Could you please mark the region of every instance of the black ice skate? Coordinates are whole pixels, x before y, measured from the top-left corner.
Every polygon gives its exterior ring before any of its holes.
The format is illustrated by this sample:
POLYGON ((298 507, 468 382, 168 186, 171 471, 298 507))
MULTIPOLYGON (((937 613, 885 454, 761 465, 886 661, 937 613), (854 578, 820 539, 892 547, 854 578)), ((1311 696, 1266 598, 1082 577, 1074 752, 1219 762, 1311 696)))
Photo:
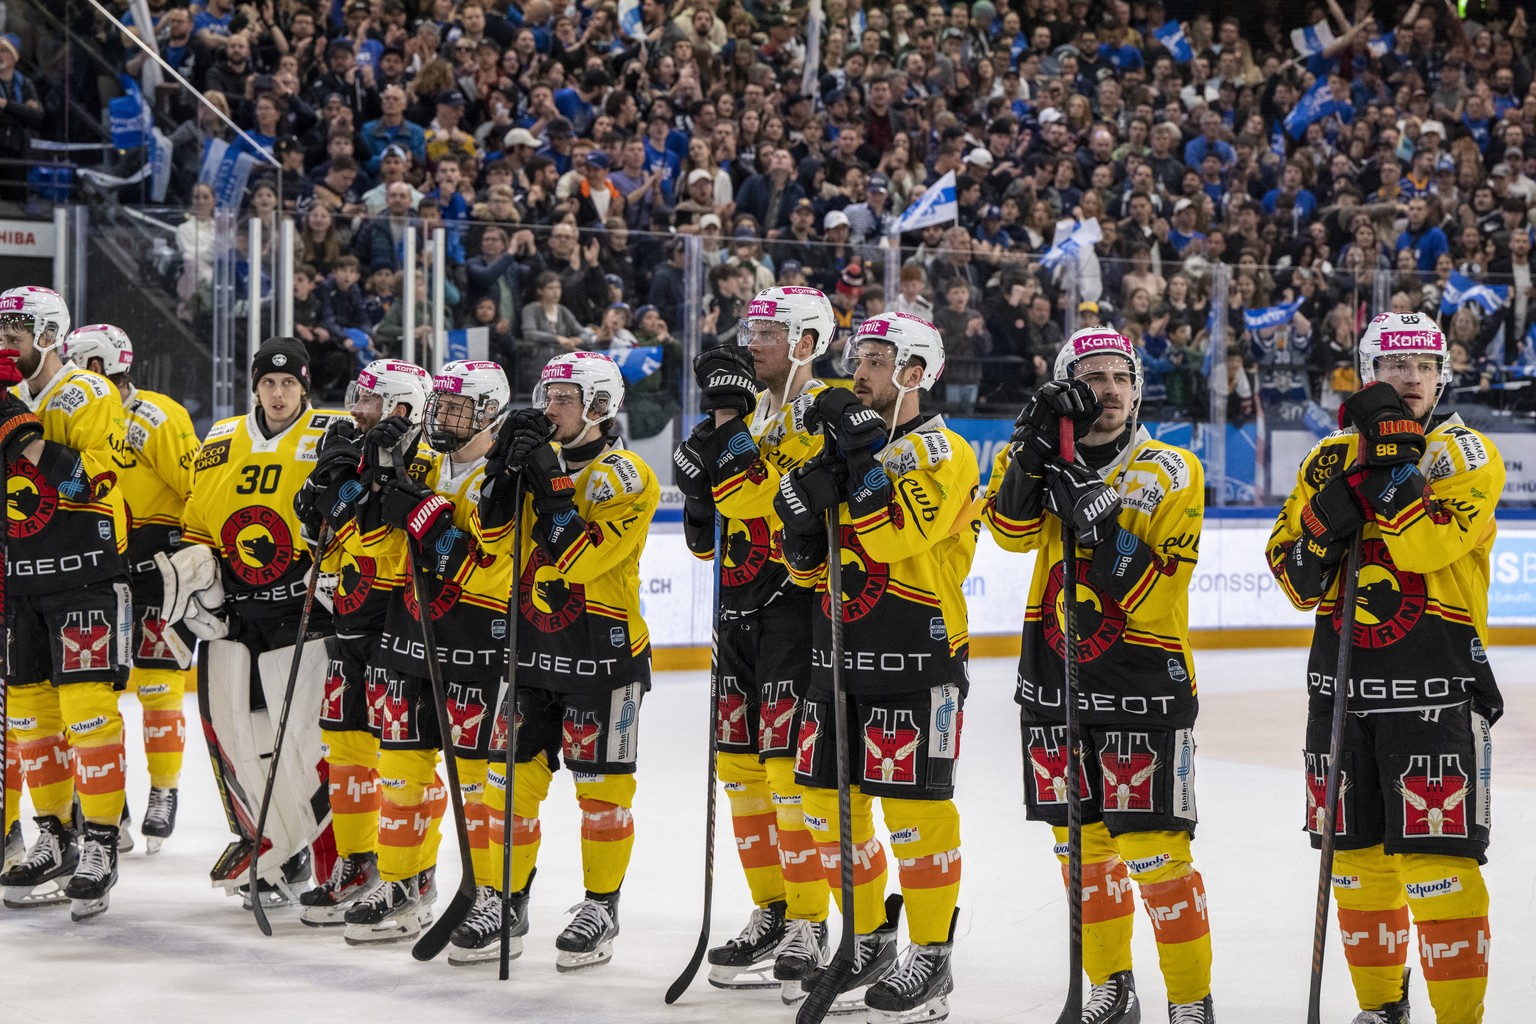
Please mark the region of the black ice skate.
POLYGON ((39 835, 24 857, 0 874, 0 885, 4 886, 4 906, 13 909, 31 909, 63 905, 71 900, 65 894, 64 885, 76 869, 79 853, 75 832, 56 817, 42 816, 34 819, 39 827, 39 835))
MULTIPOLYGON (((502 914, 500 889, 481 885, 477 890, 476 904, 467 919, 452 932, 447 954, 447 961, 456 967, 499 961, 502 914)), ((511 896, 508 960, 517 959, 522 954, 528 929, 527 911, 532 881, 530 875, 529 884, 511 896)))
POLYGON ((118 832, 117 849, 119 853, 130 852, 136 847, 132 832, 132 819, 130 811, 125 800, 118 824, 118 832))
MULTIPOLYGON (((836 995, 828 1014, 836 1015, 862 1012, 866 1009, 865 996, 870 986, 882 977, 896 962, 895 941, 899 916, 903 904, 901 894, 892 894, 886 898, 886 922, 873 933, 857 935, 855 944, 853 969, 836 995)), ((800 982, 802 992, 807 995, 814 990, 824 972, 837 963, 835 955, 832 964, 814 971, 800 982)))
POLYGON ((1132 971, 1122 971, 1112 975, 1102 984, 1092 985, 1089 997, 1082 1008, 1082 1024, 1138 1024, 1141 1020, 1141 1005, 1136 993, 1132 971))
POLYGON ((1400 999, 1377 1010, 1363 1010, 1353 1019, 1352 1024, 1410 1024, 1410 1011, 1408 994, 1411 969, 1405 968, 1403 977, 1402 994, 1400 999))
POLYGON ((299 896, 301 906, 300 919, 304 924, 316 927, 329 927, 345 925, 344 915, 347 909, 379 884, 376 854, 367 851, 338 858, 329 879, 299 896))
POLYGON ((947 939, 942 943, 909 945, 889 971, 866 991, 865 1001, 871 1012, 867 1020, 881 1024, 911 1024, 943 1021, 949 1017, 948 994, 954 989, 950 967, 955 925, 958 915, 957 910, 953 915, 947 939))
POLYGON ((8 870, 16 863, 25 857, 26 852, 24 839, 19 819, 12 824, 7 832, 4 844, 3 860, 0 860, 0 871, 8 870))
POLYGON ((612 955, 612 941, 620 932, 617 911, 620 893, 594 894, 589 891, 584 899, 569 910, 576 915, 571 922, 557 938, 556 969, 563 972, 599 965, 610 960, 612 955))
POLYGON ((152 787, 150 791, 141 830, 146 842, 146 852, 151 855, 159 852, 164 842, 174 831, 178 802, 178 792, 176 788, 164 788, 152 787))
POLYGON ((776 950, 773 975, 780 984, 781 999, 787 1005, 793 1005, 804 999, 808 993, 800 986, 800 981, 825 965, 829 958, 828 929, 825 921, 819 922, 792 919, 785 922, 784 936, 776 950))
POLYGON ((118 846, 120 826, 87 822, 75 873, 65 889, 65 894, 71 901, 71 916, 76 923, 95 917, 108 909, 110 891, 118 879, 118 846))
MULTIPOLYGON (((1200 1001, 1182 1004, 1169 1003, 1169 1024, 1214 1024, 1215 1020, 1212 999, 1209 994, 1200 1001)), ((1405 1015, 1402 1019, 1405 1024, 1407 1019, 1405 1015)))
POLYGON ((415 877, 404 881, 384 881, 346 910, 344 916, 346 927, 344 938, 348 945, 362 945, 399 942, 415 938, 423 927, 418 915, 420 904, 415 877))
POLYGON ((724 944, 709 950, 707 956, 711 969, 708 979, 711 986, 726 989, 780 988, 780 982, 774 978, 773 971, 777 949, 784 938, 786 903, 780 900, 754 910, 742 931, 724 944))
MULTIPOLYGON (((307 890, 311 864, 311 855, 308 847, 303 847, 282 864, 280 878, 273 880, 258 878, 258 893, 265 909, 269 910, 289 907, 297 904, 302 893, 307 890)), ((252 910, 252 900, 248 883, 237 887, 245 910, 252 910)), ((246 875, 241 877, 248 878, 249 865, 247 861, 246 875)))

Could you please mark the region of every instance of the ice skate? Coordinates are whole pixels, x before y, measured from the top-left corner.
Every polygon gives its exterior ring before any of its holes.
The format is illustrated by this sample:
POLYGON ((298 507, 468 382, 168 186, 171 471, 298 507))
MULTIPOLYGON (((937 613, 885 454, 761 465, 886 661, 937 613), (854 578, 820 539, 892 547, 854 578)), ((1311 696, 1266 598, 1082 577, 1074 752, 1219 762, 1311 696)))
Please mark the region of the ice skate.
MULTIPOLYGON (((269 910, 289 907, 298 903, 301 895, 308 889, 307 882, 310 875, 311 855, 308 847, 304 847, 282 864, 280 877, 274 881, 262 878, 258 879, 257 891, 265 909, 269 910)), ((242 907, 247 910, 253 909, 249 885, 243 884, 237 888, 242 900, 242 907)))
MULTIPOLYGON (((901 894, 891 894, 886 901, 886 922, 873 933, 856 936, 853 967, 834 997, 829 1013, 837 1015, 862 1012, 866 1009, 865 996, 870 986, 884 975, 896 962, 895 941, 899 916, 903 904, 901 894)), ((837 966, 838 961, 835 955, 826 967, 816 969, 800 981, 802 992, 807 996, 814 990, 825 972, 837 966)))
POLYGON ((556 940, 557 949, 556 968, 563 972, 599 965, 612 959, 612 940, 620 933, 617 911, 620 894, 616 891, 605 895, 598 895, 588 892, 587 897, 569 910, 576 916, 556 940))
MULTIPOLYGON (((1200 1001, 1182 1004, 1169 1003, 1169 1024, 1214 1024, 1215 1020, 1212 999, 1208 994, 1200 1001)), ((1406 1023, 1406 1015, 1401 1019, 1406 1023)))
POLYGON ((348 945, 363 945, 399 942, 412 939, 421 933, 422 926, 418 916, 419 896, 414 878, 403 881, 384 881, 345 911, 344 918, 346 928, 344 939, 348 945))
MULTIPOLYGON (((477 903, 466 920, 453 931, 447 953, 448 962, 456 967, 499 961, 502 914, 500 891, 494 887, 482 886, 477 889, 477 903)), ((508 948, 509 961, 521 957, 528 928, 527 910, 532 880, 530 876, 529 885, 511 896, 511 917, 508 948)))
POLYGON ((118 879, 118 844, 121 826, 87 822, 75 871, 63 893, 71 900, 71 916, 74 921, 79 922, 95 917, 108 909, 110 891, 118 879))
POLYGON ((724 944, 709 950, 707 956, 711 969, 708 979, 711 985, 724 989, 745 989, 778 988, 781 984, 774 976, 775 955, 785 935, 787 903, 781 900, 753 910, 747 924, 737 936, 724 944))
POLYGON ((25 855, 0 874, 0 885, 4 886, 4 906, 13 909, 32 909, 51 906, 60 906, 71 901, 65 894, 65 885, 76 869, 79 853, 75 832, 53 815, 34 818, 39 827, 39 835, 25 855))
POLYGON ((3 861, 0 861, 0 871, 8 870, 25 856, 26 848, 19 819, 12 824, 7 832, 4 845, 3 861))
POLYGON ((1352 1020, 1351 1024, 1410 1024, 1410 1012, 1408 992, 1411 969, 1404 969, 1402 994, 1399 1000, 1374 1010, 1363 1010, 1352 1020))
POLYGON ((157 853, 174 830, 178 803, 178 792, 176 788, 165 788, 151 787, 141 829, 146 841, 146 852, 151 855, 157 853))
POLYGON ((435 917, 433 909, 438 898, 439 891, 435 883, 436 866, 434 865, 419 873, 415 878, 418 903, 418 917, 423 927, 430 925, 435 917))
POLYGON ((316 927, 331 927, 345 925, 344 915, 347 909, 379 884, 376 856, 373 852, 351 854, 337 860, 330 876, 325 882, 301 894, 298 900, 302 907, 299 918, 304 924, 316 927))
POLYGON ((130 852, 136 847, 132 832, 132 817, 125 800, 118 824, 117 852, 122 853, 130 852))
POLYGON ((866 991, 865 1001, 870 1010, 867 1020, 875 1024, 914 1024, 947 1020, 949 1015, 948 994, 954 989, 950 966, 956 913, 953 917, 947 940, 942 943, 909 945, 902 953, 893 967, 866 991))
POLYGON ((1102 984, 1092 985, 1089 997, 1084 1003, 1081 1020, 1085 1024, 1138 1024, 1141 1020, 1141 1005, 1135 989, 1134 978, 1131 971, 1122 971, 1112 975, 1102 984))
POLYGON ((829 957, 827 923, 787 919, 783 938, 776 950, 773 975, 780 984, 781 999, 787 1005, 793 1005, 805 998, 807 993, 800 985, 801 980, 825 965, 829 957))

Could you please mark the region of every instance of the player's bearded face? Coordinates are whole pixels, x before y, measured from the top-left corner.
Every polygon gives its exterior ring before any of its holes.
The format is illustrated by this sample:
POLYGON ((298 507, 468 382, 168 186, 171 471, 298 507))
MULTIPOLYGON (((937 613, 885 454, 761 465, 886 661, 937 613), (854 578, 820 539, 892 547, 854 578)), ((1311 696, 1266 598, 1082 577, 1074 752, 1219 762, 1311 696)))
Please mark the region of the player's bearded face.
POLYGON ((1103 411, 1093 427, 1096 433, 1118 433, 1127 423, 1135 405, 1135 384, 1133 371, 1125 359, 1115 355, 1099 355, 1090 357, 1077 364, 1074 377, 1088 384, 1103 405, 1103 411))
POLYGON ((781 388, 790 371, 788 336, 786 328, 782 325, 771 321, 751 321, 743 327, 744 337, 740 339, 746 345, 753 360, 755 373, 758 379, 772 387, 776 385, 781 388))
POLYGON ((865 341, 860 344, 857 354, 846 361, 854 364, 853 369, 854 393, 864 404, 886 417, 894 410, 900 394, 894 375, 895 345, 878 341, 865 341))
POLYGON ((350 409, 351 416, 360 431, 365 433, 380 422, 383 417, 382 398, 376 393, 364 393, 359 396, 350 409))
POLYGON ((34 320, 30 315, 12 314, 0 318, 0 347, 19 349, 20 355, 17 360, 17 366, 24 376, 30 378, 36 371, 41 361, 43 353, 36 348, 34 332, 34 320))

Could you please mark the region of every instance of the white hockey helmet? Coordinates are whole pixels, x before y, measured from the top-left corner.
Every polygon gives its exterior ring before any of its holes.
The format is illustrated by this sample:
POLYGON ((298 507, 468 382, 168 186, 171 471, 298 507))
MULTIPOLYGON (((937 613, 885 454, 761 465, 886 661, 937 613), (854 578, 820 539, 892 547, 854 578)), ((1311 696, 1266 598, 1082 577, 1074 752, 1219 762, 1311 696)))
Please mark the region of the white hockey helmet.
POLYGON ((1054 378, 1061 380, 1070 379, 1075 376, 1075 366, 1081 360, 1100 355, 1119 355, 1129 363, 1133 376, 1135 402, 1139 405, 1143 384, 1143 371, 1139 355, 1130 339, 1109 327, 1091 327, 1077 331, 1061 347, 1054 364, 1054 378))
POLYGON ((99 372, 104 376, 111 377, 126 373, 131 369, 134 354, 131 339, 121 328, 107 324, 96 324, 77 328, 69 333, 59 350, 62 357, 71 359, 79 368, 89 369, 90 360, 99 359, 103 365, 99 372))
POLYGON ((459 360, 447 363, 432 379, 432 392, 426 403, 425 433, 430 446, 440 453, 449 454, 462 448, 478 433, 495 428, 509 411, 511 391, 504 369, 496 362, 459 360))
POLYGON ((71 321, 67 307, 62 297, 51 289, 32 286, 23 286, 0 292, 0 326, 19 326, 32 331, 35 347, 44 352, 52 349, 64 340, 70 330, 71 321), (41 338, 51 327, 54 331, 54 341, 45 345, 41 338))
POLYGON ((1439 366, 1436 402, 1452 379, 1446 338, 1434 320, 1426 314, 1386 312, 1373 318, 1358 342, 1359 375, 1363 386, 1378 381, 1378 360, 1385 356, 1401 354, 1419 354, 1437 356, 1439 366))
POLYGON ((414 426, 420 426, 424 417, 428 394, 433 388, 433 377, 423 368, 415 364, 393 359, 380 359, 370 363, 360 371, 357 379, 349 384, 345 396, 345 408, 352 409, 360 401, 376 395, 380 400, 380 418, 391 415, 396 405, 404 404, 409 408, 408 418, 414 426))
POLYGON ((752 299, 738 325, 737 343, 744 346, 750 343, 753 323, 766 322, 782 325, 786 329, 791 350, 807 330, 815 332, 816 340, 811 359, 818 358, 828 350, 836 330, 834 311, 828 297, 818 289, 798 286, 765 288, 752 299))
POLYGON ((923 374, 917 387, 929 391, 941 375, 945 365, 945 357, 942 335, 933 324, 919 316, 903 312, 886 312, 866 319, 856 329, 844 349, 843 363, 845 371, 852 375, 856 367, 854 361, 861 343, 867 340, 887 343, 895 346, 895 362, 892 375, 894 381, 901 370, 915 358, 922 360, 923 374))
POLYGON ((625 392, 624 380, 617 364, 609 356, 596 352, 578 351, 560 355, 546 364, 533 391, 532 404, 536 409, 545 410, 549 404, 546 384, 571 383, 579 389, 582 400, 584 422, 595 426, 613 418, 622 404, 625 392))

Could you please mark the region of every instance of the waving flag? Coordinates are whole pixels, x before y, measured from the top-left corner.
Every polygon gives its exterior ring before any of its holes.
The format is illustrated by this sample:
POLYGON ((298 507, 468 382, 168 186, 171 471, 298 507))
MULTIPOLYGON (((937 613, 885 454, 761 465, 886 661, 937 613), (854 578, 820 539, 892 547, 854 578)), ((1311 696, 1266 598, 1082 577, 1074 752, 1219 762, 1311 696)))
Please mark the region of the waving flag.
POLYGON ((640 39, 645 35, 642 25, 641 5, 640 0, 620 0, 618 7, 618 17, 620 29, 623 35, 631 39, 640 39))
POLYGON ((895 230, 898 234, 916 230, 932 225, 954 222, 958 220, 958 206, 956 192, 956 177, 954 171, 949 171, 937 182, 928 188, 918 200, 906 209, 896 223, 895 230))
POLYGON ((1174 20, 1167 20, 1153 32, 1155 36, 1177 63, 1188 64, 1193 60, 1194 54, 1192 46, 1185 35, 1181 23, 1174 20))
POLYGON ((1291 40, 1295 49, 1304 57, 1322 53, 1336 41, 1326 22, 1319 22, 1314 25, 1295 29, 1291 32, 1291 40))
POLYGON ((1070 258, 1075 258, 1076 254, 1097 244, 1103 238, 1098 219, 1092 219, 1076 222, 1069 219, 1058 222, 1052 246, 1041 258, 1041 265, 1044 270, 1053 271, 1060 265, 1070 258))
POLYGON ((1285 129, 1294 139, 1300 139, 1310 124, 1346 107, 1334 98, 1325 79, 1320 78, 1314 87, 1299 100, 1284 120, 1285 129))
POLYGON ((1297 300, 1293 302, 1255 310, 1244 310, 1244 326, 1249 330, 1256 331, 1278 327, 1289 323, 1304 300, 1297 300))
POLYGON ((113 146, 119 150, 138 149, 148 144, 149 131, 153 123, 150 113, 138 84, 134 79, 122 74, 120 78, 125 91, 124 95, 110 99, 108 104, 110 127, 113 146))
POLYGON ((663 351, 660 346, 632 346, 632 347, 608 350, 606 354, 617 364, 626 383, 634 384, 655 373, 662 365, 663 351))
POLYGON ((1454 270, 1450 275, 1442 296, 1441 315, 1452 315, 1465 304, 1474 303, 1490 314, 1497 312, 1508 300, 1509 286, 1495 286, 1478 284, 1454 270))
POLYGON ((1367 42, 1367 49, 1370 56, 1374 58, 1382 57, 1395 48, 1395 31, 1381 36, 1369 38, 1367 42))

